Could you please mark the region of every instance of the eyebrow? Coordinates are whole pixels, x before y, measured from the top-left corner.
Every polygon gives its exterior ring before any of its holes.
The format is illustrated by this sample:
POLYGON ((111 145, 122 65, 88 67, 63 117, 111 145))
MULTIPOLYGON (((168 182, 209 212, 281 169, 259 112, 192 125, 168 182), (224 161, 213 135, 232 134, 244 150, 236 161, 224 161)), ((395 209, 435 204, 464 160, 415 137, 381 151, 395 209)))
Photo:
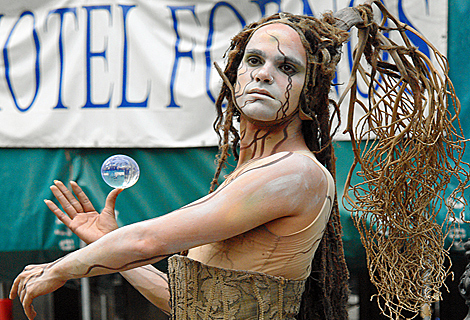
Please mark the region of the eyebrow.
MULTIPOLYGON (((277 61, 281 60, 287 62, 289 62, 296 65, 304 67, 304 64, 299 60, 293 57, 282 55, 282 59, 280 59, 276 58, 277 61)), ((266 56, 264 52, 258 49, 249 49, 245 51, 248 54, 255 54, 265 58, 266 56)))

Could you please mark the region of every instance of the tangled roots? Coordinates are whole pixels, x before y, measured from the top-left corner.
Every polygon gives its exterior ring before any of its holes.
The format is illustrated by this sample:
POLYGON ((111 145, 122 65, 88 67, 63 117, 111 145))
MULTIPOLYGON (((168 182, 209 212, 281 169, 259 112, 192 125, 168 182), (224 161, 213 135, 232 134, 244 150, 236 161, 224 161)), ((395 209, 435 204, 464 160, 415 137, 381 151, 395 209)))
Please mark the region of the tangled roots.
POLYGON ((344 195, 345 206, 349 208, 365 249, 371 281, 376 286, 379 307, 389 319, 403 319, 402 310, 410 311, 415 317, 423 306, 440 299, 440 289, 451 272, 444 267, 444 262, 449 260, 449 253, 444 244, 445 236, 452 226, 453 204, 460 202, 467 205, 462 192, 467 188, 469 173, 463 168, 469 165, 462 161, 465 143, 459 120, 460 104, 448 75, 448 66, 446 58, 416 31, 400 22, 387 11, 380 1, 374 1, 384 16, 380 24, 372 21, 371 7, 367 5, 357 7, 365 22, 358 29, 358 39, 351 78, 346 91, 350 93, 349 113, 347 131, 351 137, 355 159, 346 183, 344 195), (407 35, 408 31, 419 37, 428 45, 436 63, 413 46, 407 35), (361 102, 355 95, 358 77, 368 85, 369 95, 367 103, 361 102), (364 181, 351 186, 351 178, 356 164, 360 165, 359 175, 364 181), (435 218, 443 206, 447 206, 447 216, 442 226, 435 218), (446 200, 444 192, 452 179, 457 186, 446 200), (364 114, 353 126, 354 108, 361 108, 364 114), (383 33, 397 33, 403 44, 397 44, 383 33), (387 23, 396 27, 386 27, 387 23), (382 61, 385 56, 391 57, 382 61))

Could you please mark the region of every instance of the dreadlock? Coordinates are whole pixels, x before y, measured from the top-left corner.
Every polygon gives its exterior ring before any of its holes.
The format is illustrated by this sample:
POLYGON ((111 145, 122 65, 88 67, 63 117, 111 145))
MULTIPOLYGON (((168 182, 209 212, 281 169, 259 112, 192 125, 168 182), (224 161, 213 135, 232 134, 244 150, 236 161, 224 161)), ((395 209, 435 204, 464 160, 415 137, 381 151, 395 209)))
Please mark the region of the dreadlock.
MULTIPOLYGON (((322 19, 286 13, 277 13, 247 26, 233 38, 228 53, 224 76, 233 87, 236 81, 238 68, 244 55, 244 50, 251 36, 260 26, 272 23, 285 23, 297 31, 307 52, 307 69, 305 85, 301 94, 299 110, 302 121, 302 132, 308 148, 315 153, 317 158, 335 178, 335 159, 332 145, 331 124, 329 110, 332 106, 339 119, 338 105, 328 97, 336 66, 340 58, 340 50, 342 43, 348 39, 348 33, 334 26, 335 20, 331 14, 325 14, 322 19)), ((340 219, 337 200, 335 196, 334 206, 323 237, 313 259, 311 273, 307 280, 298 319, 348 319, 346 306, 348 295, 348 273, 343 250, 340 219)), ((233 101, 231 88, 224 81, 216 103, 217 117, 213 127, 218 134, 220 147, 217 157, 217 169, 211 185, 212 192, 218 184, 219 176, 226 163, 230 147, 235 160, 238 160, 239 134, 233 123, 240 114, 233 101), (222 111, 224 102, 226 102, 226 111, 222 111)))

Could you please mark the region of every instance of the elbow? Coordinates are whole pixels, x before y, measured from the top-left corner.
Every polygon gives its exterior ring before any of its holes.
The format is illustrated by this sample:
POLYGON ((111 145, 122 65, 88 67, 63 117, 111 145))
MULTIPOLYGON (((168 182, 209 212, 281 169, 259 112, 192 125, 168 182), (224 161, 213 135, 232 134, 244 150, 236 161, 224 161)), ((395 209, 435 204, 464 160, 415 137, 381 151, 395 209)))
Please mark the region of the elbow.
POLYGON ((138 243, 136 247, 136 249, 139 255, 142 256, 142 259, 150 259, 159 257, 163 257, 167 255, 166 251, 162 245, 151 241, 145 240, 141 240, 143 241, 138 241, 138 243))
POLYGON ((136 251, 136 253, 144 259, 150 259, 155 258, 164 257, 172 253, 168 251, 167 246, 163 240, 153 234, 148 234, 150 233, 144 231, 135 243, 134 247, 136 251))

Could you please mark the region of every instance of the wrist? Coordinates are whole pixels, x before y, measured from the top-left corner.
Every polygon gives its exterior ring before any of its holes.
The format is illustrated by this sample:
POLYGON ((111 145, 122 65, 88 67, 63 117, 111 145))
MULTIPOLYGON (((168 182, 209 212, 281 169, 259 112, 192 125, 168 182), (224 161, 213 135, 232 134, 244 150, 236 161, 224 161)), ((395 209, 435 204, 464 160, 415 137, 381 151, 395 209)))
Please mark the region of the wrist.
POLYGON ((70 272, 69 268, 67 266, 71 264, 67 263, 67 259, 68 255, 67 255, 55 261, 50 263, 48 267, 49 271, 49 272, 54 279, 60 280, 64 281, 64 282, 74 278, 73 276, 73 272, 70 272))

